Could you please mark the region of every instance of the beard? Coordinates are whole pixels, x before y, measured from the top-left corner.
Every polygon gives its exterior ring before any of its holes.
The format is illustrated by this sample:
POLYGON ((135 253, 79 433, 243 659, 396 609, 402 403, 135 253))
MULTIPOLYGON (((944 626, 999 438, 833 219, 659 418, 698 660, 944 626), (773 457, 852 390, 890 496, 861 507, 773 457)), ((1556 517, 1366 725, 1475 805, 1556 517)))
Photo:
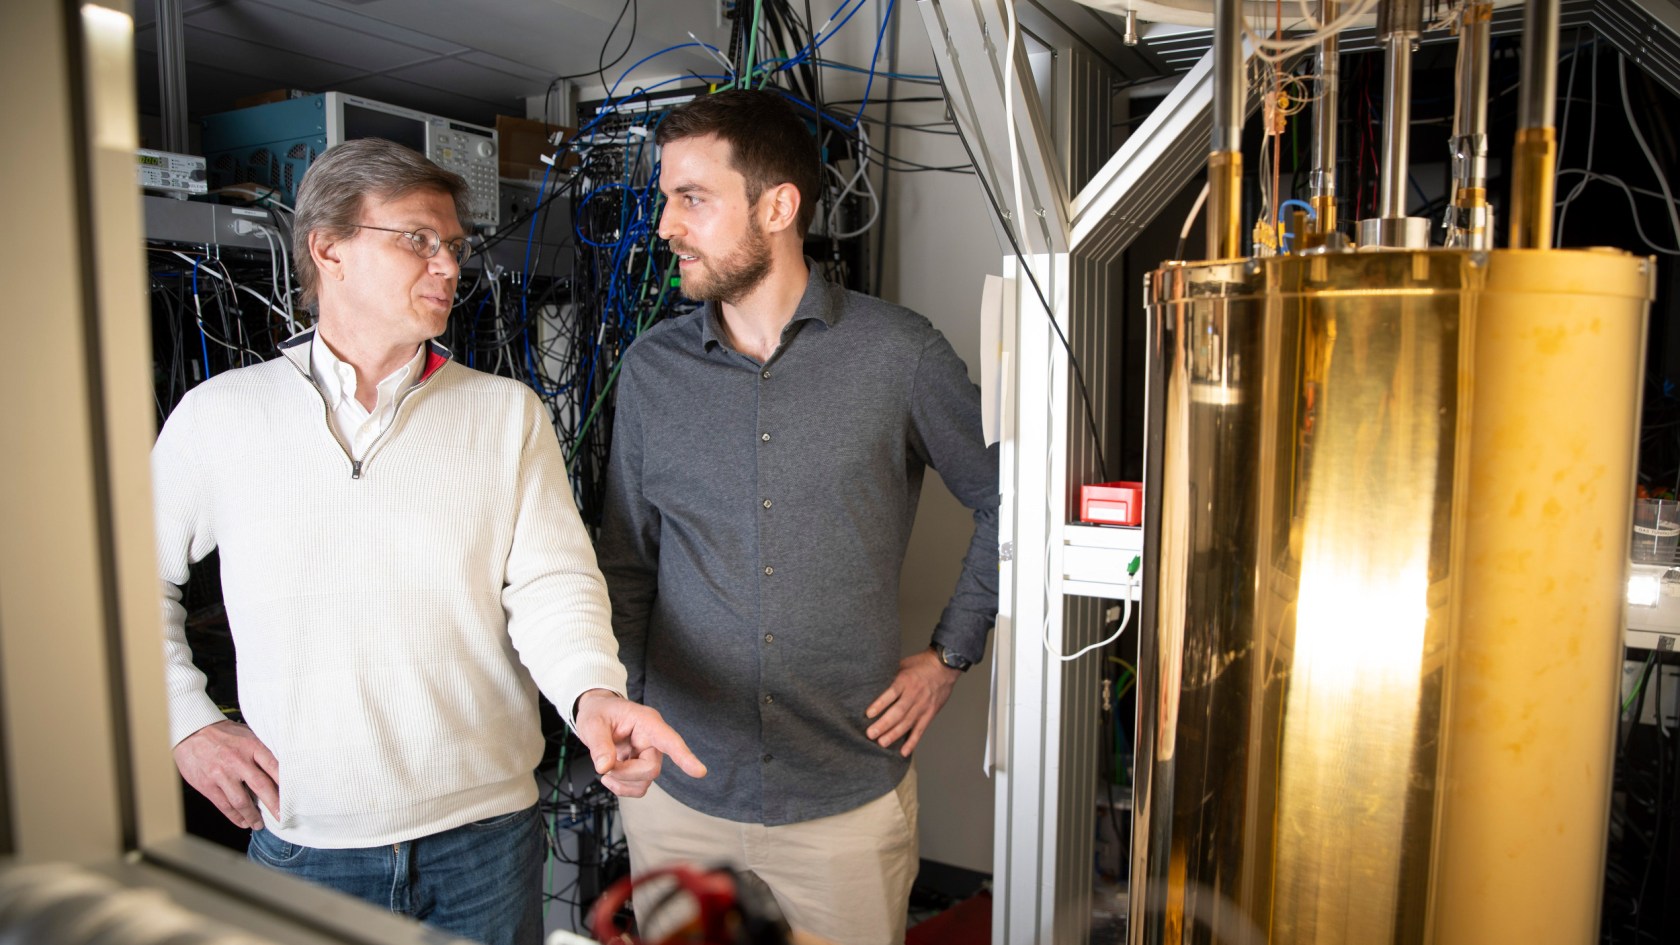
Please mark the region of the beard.
POLYGON ((759 285, 768 274, 771 266, 771 255, 768 242, 757 220, 750 220, 744 241, 726 256, 716 259, 700 255, 673 244, 672 250, 683 255, 695 255, 701 272, 693 274, 685 273, 681 276, 681 291, 684 296, 693 300, 736 304, 759 285))

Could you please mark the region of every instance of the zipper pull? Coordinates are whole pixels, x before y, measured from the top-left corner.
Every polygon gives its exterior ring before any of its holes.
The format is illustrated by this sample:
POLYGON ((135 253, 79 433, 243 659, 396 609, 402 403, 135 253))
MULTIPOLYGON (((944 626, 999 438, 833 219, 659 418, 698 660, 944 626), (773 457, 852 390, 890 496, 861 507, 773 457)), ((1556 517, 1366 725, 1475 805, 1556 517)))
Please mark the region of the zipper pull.
POLYGON ((362 462, 361 460, 352 460, 352 474, 351 478, 354 480, 358 480, 361 478, 362 462))

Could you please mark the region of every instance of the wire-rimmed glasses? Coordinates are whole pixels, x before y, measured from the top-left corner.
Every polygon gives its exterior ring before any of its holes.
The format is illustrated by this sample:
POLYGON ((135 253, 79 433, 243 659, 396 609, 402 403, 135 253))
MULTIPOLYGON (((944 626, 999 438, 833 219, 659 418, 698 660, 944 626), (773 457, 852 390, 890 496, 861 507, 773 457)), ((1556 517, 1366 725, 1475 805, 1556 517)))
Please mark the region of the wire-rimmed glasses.
POLYGON ((429 227, 422 227, 409 231, 363 224, 351 224, 356 227, 397 233, 405 237, 410 247, 417 256, 426 259, 433 257, 446 245, 454 257, 458 265, 463 265, 472 255, 472 246, 465 237, 459 237, 445 242, 437 231, 429 227))

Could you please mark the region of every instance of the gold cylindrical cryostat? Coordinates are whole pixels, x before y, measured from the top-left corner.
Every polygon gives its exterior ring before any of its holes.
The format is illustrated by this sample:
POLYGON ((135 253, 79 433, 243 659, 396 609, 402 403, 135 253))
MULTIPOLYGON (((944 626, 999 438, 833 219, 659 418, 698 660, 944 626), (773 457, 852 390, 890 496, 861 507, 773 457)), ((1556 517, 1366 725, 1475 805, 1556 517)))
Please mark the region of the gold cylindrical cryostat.
POLYGON ((1141 642, 1131 943, 1447 945, 1509 941, 1579 945, 1592 939, 1601 887, 1645 318, 1652 287, 1649 261, 1619 253, 1416 250, 1171 265, 1150 275, 1145 607, 1141 642))

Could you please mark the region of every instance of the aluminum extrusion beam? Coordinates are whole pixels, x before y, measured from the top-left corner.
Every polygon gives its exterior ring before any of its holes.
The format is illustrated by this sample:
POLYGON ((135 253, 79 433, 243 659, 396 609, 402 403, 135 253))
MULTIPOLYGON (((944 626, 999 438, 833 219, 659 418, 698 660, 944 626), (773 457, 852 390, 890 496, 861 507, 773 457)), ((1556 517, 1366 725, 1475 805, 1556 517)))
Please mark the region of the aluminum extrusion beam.
POLYGON ((1213 55, 1210 51, 1190 70, 1076 196, 1073 205, 1072 246, 1085 253, 1100 254, 1107 259, 1119 255, 1205 164, 1212 125, 1213 55))
MULTIPOLYGON (((1072 245, 1084 255, 1116 258, 1179 192, 1187 181, 1204 167, 1212 124, 1213 55, 1210 50, 1195 64, 1073 200, 1072 245)), ((1251 89, 1242 105, 1245 115, 1251 115, 1261 102, 1259 92, 1251 89)))
MULTIPOLYGON (((960 124, 979 162, 976 172, 985 175, 1000 206, 1013 222, 1015 201, 1014 180, 1006 133, 1017 135, 1022 204, 1028 216, 1024 226, 1015 226, 1022 253, 1029 255, 1067 251, 1070 226, 1067 190, 1036 92, 1036 88, 1019 29, 1013 76, 1004 81, 1006 18, 1002 0, 919 0, 918 4, 951 105, 954 120, 960 124), (1014 130, 1005 128, 1005 94, 1014 96, 1014 130)), ((1010 247, 1006 239, 1000 241, 1006 252, 1010 247)))
MULTIPOLYGON (((1673 93, 1680 96, 1680 6, 1672 0, 1560 0, 1561 26, 1565 29, 1592 28, 1673 93)), ((1205 27, 1191 27, 1158 23, 1145 23, 1139 32, 1151 55, 1176 72, 1187 70, 1211 45, 1210 31, 1205 27)), ((1343 55, 1380 50, 1382 46, 1374 27, 1352 27, 1337 36, 1343 55)), ((1503 6, 1493 11, 1489 24, 1492 37, 1517 36, 1522 32, 1522 6, 1503 6)), ((1419 42, 1424 46, 1445 44, 1454 40, 1449 31, 1424 31, 1419 42)))
MULTIPOLYGON (((1676 95, 1680 95, 1680 8, 1668 0, 1598 0, 1592 8, 1591 25, 1617 49, 1626 55, 1648 75, 1676 95)), ((1582 0, 1565 0, 1563 7, 1564 26, 1572 25, 1574 9, 1582 0)))

